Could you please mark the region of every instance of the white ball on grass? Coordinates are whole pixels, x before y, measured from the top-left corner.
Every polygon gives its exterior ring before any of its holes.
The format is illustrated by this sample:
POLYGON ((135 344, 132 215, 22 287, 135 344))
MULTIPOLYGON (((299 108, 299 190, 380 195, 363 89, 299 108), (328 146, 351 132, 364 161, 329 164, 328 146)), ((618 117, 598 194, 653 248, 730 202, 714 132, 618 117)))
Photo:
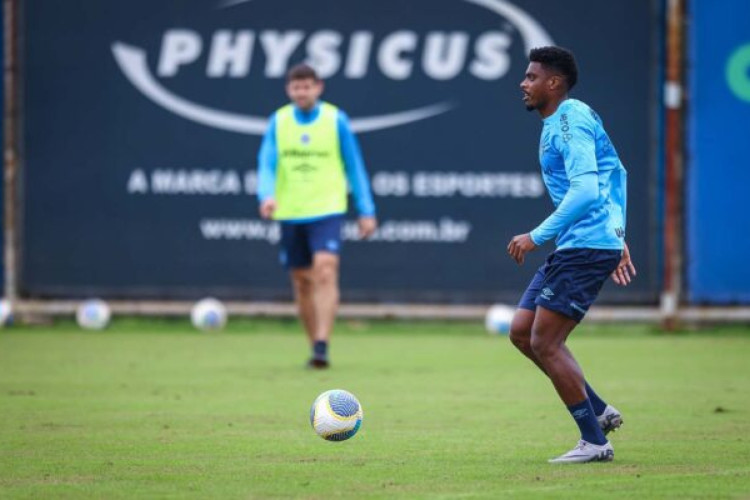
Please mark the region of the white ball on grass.
POLYGON ((313 428, 318 435, 327 441, 342 441, 347 440, 354 436, 361 427, 363 416, 363 410, 357 398, 352 394, 344 390, 337 389, 327 391, 318 396, 313 403, 310 412, 310 421, 313 428))
POLYGON ((493 334, 509 334, 512 320, 515 313, 515 308, 502 304, 497 304, 490 307, 487 312, 485 318, 485 327, 488 333, 493 334))
POLYGON ((225 306, 218 300, 214 298, 205 298, 195 303, 191 311, 191 322, 195 328, 205 331, 214 331, 221 330, 226 325, 227 319, 227 312, 225 306))
POLYGON ((76 321, 81 328, 92 330, 100 330, 107 327, 111 318, 111 312, 110 308, 106 302, 100 299, 91 299, 85 301, 78 306, 76 313, 76 321))
POLYGON ((13 313, 12 306, 11 302, 5 299, 0 299, 0 327, 4 327, 10 325, 13 319, 13 313))

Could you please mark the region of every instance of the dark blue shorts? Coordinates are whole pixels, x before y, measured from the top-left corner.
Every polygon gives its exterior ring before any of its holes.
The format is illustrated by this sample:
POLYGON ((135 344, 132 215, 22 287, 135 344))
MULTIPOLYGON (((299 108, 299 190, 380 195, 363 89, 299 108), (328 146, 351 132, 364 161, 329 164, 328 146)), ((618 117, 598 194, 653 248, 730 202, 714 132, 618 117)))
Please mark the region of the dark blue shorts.
POLYGON ((310 222, 299 223, 281 222, 281 248, 280 259, 283 266, 287 269, 306 268, 312 265, 313 255, 317 252, 326 252, 339 254, 341 246, 341 230, 344 219, 344 215, 335 215, 310 222))
POLYGON ((520 301, 518 307, 534 311, 539 306, 562 314, 580 322, 596 298, 604 283, 616 268, 621 258, 622 250, 608 250, 577 248, 555 251, 547 257, 546 261, 536 272, 520 301))

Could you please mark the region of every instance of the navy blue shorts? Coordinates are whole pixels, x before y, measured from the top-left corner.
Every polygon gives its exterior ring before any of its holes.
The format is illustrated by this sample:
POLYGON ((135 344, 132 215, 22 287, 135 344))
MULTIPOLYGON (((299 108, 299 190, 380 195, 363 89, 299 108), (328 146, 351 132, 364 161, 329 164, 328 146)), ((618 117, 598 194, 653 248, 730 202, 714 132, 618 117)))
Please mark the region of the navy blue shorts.
POLYGON ((344 215, 335 215, 310 222, 299 223, 281 222, 281 252, 280 257, 282 265, 287 269, 306 268, 312 265, 313 255, 317 252, 326 252, 339 254, 341 246, 341 230, 344 219, 344 215))
POLYGON ((536 272, 520 301, 518 307, 534 311, 539 306, 562 314, 580 322, 596 298, 604 283, 616 268, 621 258, 622 250, 608 250, 576 248, 555 251, 547 257, 546 261, 536 272))

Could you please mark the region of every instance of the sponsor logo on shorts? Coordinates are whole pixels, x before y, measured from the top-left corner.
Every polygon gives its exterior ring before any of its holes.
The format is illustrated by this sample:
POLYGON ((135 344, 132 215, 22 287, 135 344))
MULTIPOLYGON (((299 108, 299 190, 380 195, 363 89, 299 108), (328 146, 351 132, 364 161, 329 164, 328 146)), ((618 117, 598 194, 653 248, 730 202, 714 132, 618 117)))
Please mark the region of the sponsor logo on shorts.
POLYGON ((555 295, 553 291, 548 287, 545 287, 541 292, 541 298, 546 299, 544 300, 549 300, 552 298, 551 297, 555 295))

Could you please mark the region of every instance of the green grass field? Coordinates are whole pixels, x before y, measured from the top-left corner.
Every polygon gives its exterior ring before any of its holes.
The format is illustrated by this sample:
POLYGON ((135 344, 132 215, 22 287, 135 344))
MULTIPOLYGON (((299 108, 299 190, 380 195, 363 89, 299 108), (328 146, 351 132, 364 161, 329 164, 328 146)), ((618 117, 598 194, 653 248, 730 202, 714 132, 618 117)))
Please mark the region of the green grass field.
POLYGON ((750 498, 750 328, 734 328, 665 335, 645 326, 582 326, 570 343, 594 388, 623 412, 626 425, 611 438, 617 452, 613 463, 555 467, 545 460, 570 449, 578 438, 576 427, 547 380, 502 337, 487 336, 479 325, 448 323, 339 323, 332 348, 333 369, 321 373, 302 369, 308 351, 297 323, 277 321, 236 322, 219 334, 195 333, 186 322, 119 320, 107 332, 82 332, 70 323, 47 327, 17 327, 0 331, 0 498, 497 498, 501 497, 632 498, 750 498), (309 406, 320 391, 340 387, 357 394, 364 408, 364 424, 358 435, 344 443, 328 443, 315 435, 309 424, 309 406))

